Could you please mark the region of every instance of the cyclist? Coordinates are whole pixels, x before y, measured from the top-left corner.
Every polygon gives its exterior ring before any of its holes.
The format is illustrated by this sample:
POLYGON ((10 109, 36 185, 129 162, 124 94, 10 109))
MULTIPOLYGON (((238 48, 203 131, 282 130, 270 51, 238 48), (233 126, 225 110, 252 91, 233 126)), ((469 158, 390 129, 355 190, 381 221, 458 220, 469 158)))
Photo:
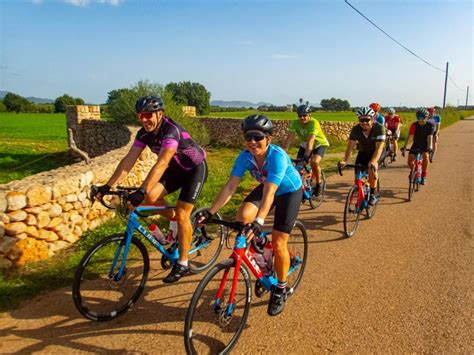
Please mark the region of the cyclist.
POLYGON ((290 231, 293 227, 299 211, 302 197, 302 185, 300 175, 293 165, 290 158, 282 148, 271 143, 273 128, 272 122, 265 116, 256 114, 249 116, 242 121, 242 127, 246 149, 240 153, 235 162, 228 181, 220 190, 211 208, 198 217, 198 222, 204 223, 230 200, 247 170, 260 184, 251 192, 247 195, 237 213, 236 220, 247 224, 247 230, 246 234, 249 239, 260 235, 266 218, 271 208, 275 206, 275 212, 272 233, 272 241, 274 252, 274 265, 278 281, 278 285, 272 288, 267 311, 269 315, 274 316, 282 312, 289 292, 286 285, 287 275, 290 264, 290 257, 287 246, 290 231))
POLYGON ((441 116, 437 115, 435 115, 436 111, 435 107, 431 107, 426 110, 429 112, 428 121, 434 125, 435 129, 433 137, 433 150, 430 156, 430 162, 433 162, 435 153, 437 149, 438 144, 440 127, 441 123, 441 116))
POLYGON ((411 169, 413 166, 417 155, 411 151, 417 150, 422 154, 423 161, 422 162, 422 177, 421 182, 422 186, 426 183, 426 179, 429 162, 429 154, 432 150, 433 136, 435 129, 432 123, 427 121, 430 112, 423 108, 416 111, 416 117, 417 121, 411 124, 409 131, 409 135, 402 149, 403 152, 409 143, 413 141, 408 158, 408 165, 411 169))
POLYGON ((385 118, 385 123, 387 130, 387 132, 390 131, 392 135, 391 134, 391 139, 393 146, 393 152, 394 156, 393 160, 396 161, 396 154, 398 150, 398 140, 400 136, 401 119, 399 115, 395 115, 395 111, 393 108, 389 108, 387 117, 386 115, 385 118))
POLYGON ((357 143, 359 152, 356 158, 355 164, 360 164, 367 167, 369 176, 370 192, 369 205, 375 205, 378 198, 375 192, 376 190, 377 170, 382 159, 382 155, 385 143, 386 131, 384 126, 374 122, 376 114, 372 108, 368 107, 360 107, 356 113, 358 117, 359 123, 353 127, 350 133, 346 151, 344 158, 339 164, 343 167, 348 164, 352 151, 357 143), (374 166, 374 171, 370 168, 374 166))
POLYGON ((290 126, 289 131, 283 146, 285 150, 289 149, 296 133, 301 142, 297 155, 297 159, 304 159, 306 163, 310 163, 316 183, 315 189, 313 193, 316 197, 320 196, 322 192, 321 175, 321 170, 320 163, 329 145, 329 143, 324 133, 321 128, 320 124, 315 118, 311 117, 311 112, 309 106, 304 104, 297 107, 298 120, 294 120, 290 126))
POLYGON ((126 177, 147 145, 158 156, 157 161, 150 171, 138 190, 130 194, 129 203, 133 206, 137 206, 144 202, 151 204, 164 204, 164 197, 169 194, 181 189, 175 210, 169 210, 162 214, 171 220, 175 219, 178 228, 179 254, 179 261, 173 267, 171 271, 162 281, 166 283, 176 282, 183 276, 189 272, 188 259, 188 254, 192 236, 192 228, 190 217, 194 204, 200 193, 203 185, 207 178, 207 166, 205 158, 205 151, 194 141, 186 130, 170 118, 165 115, 164 101, 159 96, 146 96, 138 99, 135 106, 138 117, 142 127, 137 133, 133 145, 125 157, 121 160, 112 176, 106 184, 98 188, 97 199, 109 192, 114 185, 126 177))
POLYGON ((375 112, 375 123, 377 123, 381 125, 383 125, 385 124, 385 120, 384 116, 380 113, 381 107, 382 106, 378 103, 372 103, 368 106, 375 112))

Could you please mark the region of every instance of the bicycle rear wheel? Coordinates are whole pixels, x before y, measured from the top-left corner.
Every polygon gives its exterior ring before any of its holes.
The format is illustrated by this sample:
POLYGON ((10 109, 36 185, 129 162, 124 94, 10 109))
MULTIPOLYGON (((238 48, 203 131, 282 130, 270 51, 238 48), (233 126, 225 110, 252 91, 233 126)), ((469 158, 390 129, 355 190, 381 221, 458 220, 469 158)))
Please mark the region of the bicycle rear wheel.
MULTIPOLYGON (((210 267, 217 259, 222 249, 226 234, 224 226, 215 224, 209 224, 201 227, 196 227, 194 228, 189 256, 189 265, 192 273, 198 273, 210 267)), ((195 218, 198 213, 208 209, 206 208, 200 208, 193 213, 191 217, 192 224, 195 225, 195 218)), ((221 215, 217 214, 213 217, 216 218, 221 219, 221 215)))
POLYGON ((230 295, 235 268, 234 259, 228 259, 212 267, 199 284, 191 300, 185 320, 184 341, 187 354, 203 354, 228 353, 236 344, 244 328, 249 314, 251 298, 251 289, 250 276, 246 267, 242 264, 240 269, 235 291, 234 302, 231 306, 227 303, 230 295), (219 298, 217 298, 219 290, 221 293, 219 298))
POLYGON ((323 170, 321 170, 321 181, 322 191, 320 195, 316 197, 313 193, 316 188, 316 182, 314 178, 315 177, 311 177, 308 182, 308 185, 311 186, 311 195, 309 201, 311 208, 314 209, 320 206, 324 200, 324 196, 326 188, 326 178, 323 170))
POLYGON ((304 272, 306 264, 308 251, 308 239, 306 229, 301 221, 296 220, 295 224, 290 233, 288 244, 288 250, 290 254, 290 272, 287 279, 287 285, 294 290, 298 287, 304 272))
POLYGON ((346 237, 350 237, 354 235, 358 225, 361 211, 361 207, 358 204, 358 186, 352 186, 347 196, 345 205, 344 214, 344 230, 346 237))
POLYGON ((145 246, 138 238, 132 237, 126 261, 126 266, 122 276, 118 278, 119 269, 124 256, 126 236, 122 234, 107 237, 96 244, 86 253, 80 262, 74 277, 72 293, 75 306, 83 316, 91 320, 100 321, 110 320, 127 311, 139 298, 147 280, 149 269, 149 257, 145 246))

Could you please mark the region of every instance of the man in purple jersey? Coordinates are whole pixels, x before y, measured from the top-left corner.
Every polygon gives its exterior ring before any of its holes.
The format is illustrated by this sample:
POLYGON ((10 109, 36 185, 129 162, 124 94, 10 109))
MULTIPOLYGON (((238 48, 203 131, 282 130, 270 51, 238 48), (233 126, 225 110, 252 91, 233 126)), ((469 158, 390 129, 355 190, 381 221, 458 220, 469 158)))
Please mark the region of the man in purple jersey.
POLYGON ((120 162, 107 184, 99 187, 96 198, 108 193, 111 187, 127 176, 146 146, 158 155, 157 161, 150 171, 139 189, 128 196, 131 205, 137 206, 143 203, 150 204, 164 204, 164 197, 169 194, 181 189, 175 209, 162 212, 171 221, 176 220, 178 228, 179 259, 163 282, 168 283, 175 282, 189 272, 188 255, 192 237, 192 227, 190 218, 195 202, 198 197, 207 178, 208 171, 205 157, 205 151, 194 141, 186 130, 170 118, 165 116, 163 100, 157 96, 147 96, 139 98, 136 104, 136 111, 142 127, 137 133, 134 143, 127 155, 120 162))

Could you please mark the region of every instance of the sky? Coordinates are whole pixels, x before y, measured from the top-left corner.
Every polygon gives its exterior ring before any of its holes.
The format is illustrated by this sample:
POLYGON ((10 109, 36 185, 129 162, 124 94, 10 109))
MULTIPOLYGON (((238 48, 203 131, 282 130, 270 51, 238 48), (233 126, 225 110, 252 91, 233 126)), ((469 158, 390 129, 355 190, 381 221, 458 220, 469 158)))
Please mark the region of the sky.
POLYGON ((321 99, 334 97, 348 100, 352 106, 363 106, 375 101, 385 106, 442 106, 446 63, 449 62, 447 104, 465 104, 467 85, 471 92, 469 103, 474 105, 473 68, 473 2, 469 0, 348 0, 351 4, 407 48, 440 70, 434 68, 403 49, 369 23, 342 0, 64 0, 0 0, 0 89, 21 95, 55 99, 63 94, 80 97, 89 103, 105 103, 109 91, 134 85, 141 79, 165 85, 170 82, 191 81, 203 84, 211 93, 211 100, 244 100, 254 102, 262 101, 280 105, 295 103, 301 97, 313 103, 319 103, 321 99))

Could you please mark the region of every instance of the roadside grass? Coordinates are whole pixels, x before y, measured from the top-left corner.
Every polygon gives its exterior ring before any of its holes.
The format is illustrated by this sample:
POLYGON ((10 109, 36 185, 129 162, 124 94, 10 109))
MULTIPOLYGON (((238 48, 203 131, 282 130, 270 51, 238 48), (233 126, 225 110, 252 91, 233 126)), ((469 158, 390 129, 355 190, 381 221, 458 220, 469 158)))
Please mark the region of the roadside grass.
POLYGON ((72 163, 73 159, 67 154, 68 148, 66 126, 66 119, 64 114, 32 114, 0 113, 0 140, 2 143, 0 146, 0 184, 23 178, 44 171, 46 171, 72 163))

